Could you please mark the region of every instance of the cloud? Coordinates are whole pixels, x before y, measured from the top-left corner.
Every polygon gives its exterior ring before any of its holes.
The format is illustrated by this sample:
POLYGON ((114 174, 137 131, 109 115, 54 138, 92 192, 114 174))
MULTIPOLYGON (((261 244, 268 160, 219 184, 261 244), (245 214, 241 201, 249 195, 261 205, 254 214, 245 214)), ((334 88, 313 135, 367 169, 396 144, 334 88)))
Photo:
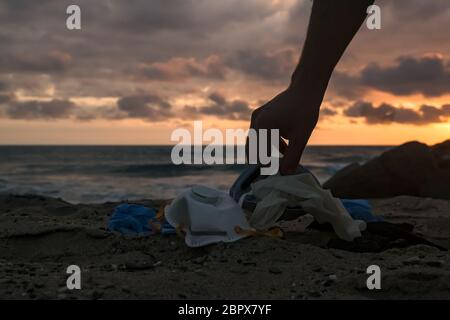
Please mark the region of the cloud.
POLYGON ((74 112, 77 106, 72 102, 68 100, 62 100, 56 99, 49 101, 13 101, 7 105, 5 112, 6 116, 11 119, 36 120, 42 119, 49 120, 61 119, 65 119, 71 116, 74 112))
POLYGON ((182 57, 173 58, 164 63, 153 63, 149 65, 142 65, 140 68, 140 72, 145 78, 150 80, 171 81, 178 81, 190 78, 224 79, 227 71, 227 67, 222 61, 220 57, 216 55, 211 55, 199 63, 195 58, 180 58, 182 57))
POLYGON ((224 80, 228 71, 233 70, 253 78, 269 81, 288 80, 293 72, 298 56, 298 51, 289 48, 273 52, 263 52, 256 50, 239 50, 224 58, 217 55, 212 55, 201 61, 194 58, 187 58, 179 57, 173 58, 164 63, 158 62, 147 64, 143 64, 139 67, 140 73, 145 79, 164 81, 177 81, 195 78, 204 78, 214 80, 224 80))
POLYGON ((4 82, 0 80, 0 105, 6 103, 10 101, 14 98, 14 95, 12 93, 8 92, 9 87, 8 83, 4 82))
MULTIPOLYGON (((221 1, 199 0, 135 0, 131 2, 119 0, 97 1, 77 0, 82 10, 82 31, 70 31, 65 28, 65 8, 74 2, 67 0, 2 0, 0 6, 1 27, 0 35, 0 74, 8 77, 9 91, 40 100, 52 98, 63 100, 68 98, 91 97, 104 98, 125 97, 131 92, 155 92, 171 101, 178 96, 199 91, 208 86, 212 91, 227 86, 233 95, 244 97, 241 107, 249 101, 266 100, 283 88, 282 80, 288 82, 299 56, 313 1, 309 0, 264 1, 258 0, 225 0, 221 1), (254 79, 263 81, 253 85, 254 79)), ((420 52, 448 52, 450 47, 443 31, 450 27, 450 0, 398 0, 394 1, 380 0, 382 11, 382 30, 372 32, 363 27, 353 41, 339 65, 341 72, 335 72, 330 87, 333 98, 363 99, 368 90, 374 89, 397 94, 423 93, 428 96, 438 96, 448 93, 448 61, 438 56, 419 57, 420 52), (392 60, 400 54, 408 54, 397 60, 392 60), (366 64, 374 60, 377 64, 366 64)), ((81 108, 73 116, 81 119, 141 117, 149 122, 153 118, 166 118, 167 114, 153 102, 131 110, 121 110, 118 106, 81 108)), ((204 112, 228 115, 226 111, 209 101, 204 112)), ((10 104, 15 101, 11 93, 0 91, 0 100, 10 104)), ((239 111, 229 117, 241 117, 239 111)), ((228 101, 218 106, 232 103, 228 101)))
MULTIPOLYGON (((18 120, 45 120, 68 119, 84 121, 88 121, 96 119, 118 120, 129 119, 140 119, 151 122, 162 121, 173 117, 172 107, 169 103, 157 96, 148 94, 146 95, 136 95, 126 96, 118 99, 116 104, 111 106, 79 106, 70 100, 64 99, 55 99, 43 101, 38 100, 22 101, 15 100, 12 96, 5 100, 2 106, 1 115, 6 118, 18 120)), ((0 94, 0 101, 2 97, 0 94)))
POLYGON ((118 115, 118 117, 127 118, 137 118, 149 121, 158 121, 167 119, 173 116, 172 109, 171 111, 172 106, 167 102, 163 100, 158 96, 152 95, 146 94, 148 95, 139 95, 129 96, 121 98, 117 101, 117 107, 119 111, 123 113, 123 116, 118 115))
POLYGON ((324 107, 320 109, 320 116, 323 117, 330 117, 338 114, 336 110, 326 107, 324 107))
POLYGON ((242 100, 238 100, 228 101, 225 97, 218 93, 212 93, 207 97, 210 103, 206 105, 201 107, 190 106, 186 106, 182 109, 184 114, 190 117, 197 117, 200 115, 215 116, 219 117, 223 119, 234 120, 249 120, 252 110, 247 102, 242 100))
POLYGON ((131 4, 115 0, 109 8, 111 10, 114 25, 135 32, 141 33, 158 32, 163 30, 174 31, 195 32, 199 34, 203 34, 225 28, 228 24, 260 20, 274 13, 274 8, 268 3, 263 3, 257 0, 248 0, 244 2, 239 0, 226 0, 219 3, 208 0, 152 0, 150 6, 148 0, 136 0, 131 4))
POLYGON ((262 52, 258 50, 239 50, 228 59, 227 63, 230 67, 247 75, 265 80, 286 80, 290 78, 295 66, 299 53, 293 49, 288 48, 274 52, 262 52))
POLYGON ((440 15, 444 15, 446 11, 450 10, 450 2, 447 0, 435 0, 431 1, 415 0, 398 0, 394 1, 386 0, 379 0, 377 4, 379 4, 383 9, 388 10, 392 10, 395 14, 395 15, 401 19, 406 19, 410 20, 419 19, 430 19, 440 15))
POLYGON ((385 124, 396 123, 403 124, 424 125, 434 123, 445 122, 446 118, 450 117, 450 105, 444 105, 439 108, 435 107, 436 106, 423 105, 417 110, 401 107, 396 107, 387 103, 383 103, 376 107, 371 102, 360 101, 355 103, 351 106, 344 110, 344 115, 351 118, 364 118, 367 124, 385 124))
POLYGON ((5 93, 0 92, 0 104, 3 104, 8 102, 12 100, 13 98, 13 96, 11 94, 5 93))
MULTIPOLYGON (((37 100, 23 101, 16 100, 12 97, 5 99, 4 103, 1 108, 1 116, 11 119, 32 120, 44 120, 67 119, 83 121, 89 121, 97 119, 115 120, 134 119, 139 119, 149 122, 154 122, 163 121, 175 118, 179 116, 187 118, 201 118, 201 116, 216 116, 223 119, 234 120, 248 120, 252 110, 247 102, 240 100, 228 100, 219 93, 213 93, 208 96, 208 104, 201 106, 184 106, 178 115, 169 102, 156 95, 148 94, 141 94, 125 96, 118 99, 114 105, 96 106, 80 106, 69 100, 57 99, 42 101, 37 100)), ((0 104, 2 97, 0 94, 0 104)))
POLYGON ((394 64, 387 66, 381 66, 375 62, 367 65, 357 74, 350 74, 343 72, 336 71, 332 78, 332 83, 331 87, 333 91, 342 96, 350 99, 359 98, 368 90, 377 90, 390 93, 396 95, 404 95, 421 94, 428 97, 433 97, 445 95, 450 93, 450 61, 445 59, 440 55, 426 55, 421 57, 403 56, 396 59, 394 64))
POLYGON ((9 87, 10 86, 6 83, 8 82, 4 82, 0 80, 0 92, 2 92, 6 91, 9 87))
POLYGON ((382 67, 377 64, 373 64, 369 65, 363 69, 360 75, 360 80, 363 85, 383 91, 399 95, 406 95, 420 93, 426 96, 439 96, 445 94, 450 93, 450 71, 448 67, 448 62, 444 60, 441 56, 436 55, 432 56, 426 56, 418 58, 407 56, 398 58, 395 65, 387 67, 382 67))
POLYGON ((0 73, 59 73, 66 70, 72 59, 70 54, 59 51, 54 51, 41 55, 37 55, 29 53, 13 53, 2 55, 0 55, 0 73))

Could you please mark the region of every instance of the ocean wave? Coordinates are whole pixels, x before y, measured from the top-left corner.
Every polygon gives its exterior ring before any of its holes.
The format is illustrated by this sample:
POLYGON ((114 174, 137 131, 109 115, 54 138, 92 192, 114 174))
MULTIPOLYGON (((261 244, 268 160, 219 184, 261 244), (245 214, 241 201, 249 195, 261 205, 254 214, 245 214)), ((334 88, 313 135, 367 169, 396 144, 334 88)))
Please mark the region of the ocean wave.
POLYGON ((168 164, 145 164, 143 165, 128 165, 117 168, 112 168, 109 172, 113 174, 146 176, 157 177, 166 177, 204 173, 209 171, 232 172, 239 172, 245 169, 245 164, 219 165, 188 165, 184 164, 180 165, 168 164))

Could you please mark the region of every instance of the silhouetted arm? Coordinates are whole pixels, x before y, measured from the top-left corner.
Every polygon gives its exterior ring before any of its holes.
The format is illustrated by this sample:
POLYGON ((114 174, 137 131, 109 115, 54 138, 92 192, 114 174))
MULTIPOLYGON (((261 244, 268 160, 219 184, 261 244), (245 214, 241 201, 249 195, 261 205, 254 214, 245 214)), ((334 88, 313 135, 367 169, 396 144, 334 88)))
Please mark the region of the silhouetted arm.
POLYGON ((291 174, 295 172, 305 147, 318 120, 320 107, 331 75, 340 58, 365 19, 368 6, 372 5, 375 0, 314 0, 308 28, 307 35, 299 62, 292 76, 291 83, 288 88, 265 105, 253 111, 250 127, 256 129, 279 129, 282 137, 289 140, 289 146, 281 145, 280 149, 284 154, 280 169, 282 174, 291 174))

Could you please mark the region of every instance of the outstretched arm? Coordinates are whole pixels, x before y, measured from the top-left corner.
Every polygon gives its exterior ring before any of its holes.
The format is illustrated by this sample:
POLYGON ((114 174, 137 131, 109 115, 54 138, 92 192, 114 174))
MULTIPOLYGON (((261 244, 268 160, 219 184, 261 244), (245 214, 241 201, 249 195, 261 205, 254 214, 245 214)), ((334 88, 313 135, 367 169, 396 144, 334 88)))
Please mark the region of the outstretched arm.
POLYGON ((331 75, 342 55, 365 19, 368 6, 373 4, 374 0, 314 0, 308 28, 307 35, 299 62, 292 76, 291 83, 288 88, 265 105, 253 111, 250 127, 256 129, 279 129, 282 137, 289 140, 289 144, 280 146, 281 151, 284 155, 280 168, 281 174, 294 174, 304 149, 318 120, 320 107, 331 75))

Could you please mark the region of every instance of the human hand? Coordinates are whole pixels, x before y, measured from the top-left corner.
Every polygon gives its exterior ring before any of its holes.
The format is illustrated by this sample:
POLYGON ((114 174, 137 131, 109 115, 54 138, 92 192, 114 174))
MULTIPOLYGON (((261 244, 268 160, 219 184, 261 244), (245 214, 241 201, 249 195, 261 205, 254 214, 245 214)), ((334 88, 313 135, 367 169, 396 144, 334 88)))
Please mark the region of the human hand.
MULTIPOLYGON (((287 89, 281 93, 264 105, 254 110, 251 117, 250 128, 257 131, 260 129, 278 129, 280 134, 279 149, 280 153, 284 155, 281 161, 279 171, 283 175, 295 174, 297 168, 302 154, 308 140, 317 122, 318 116, 318 107, 313 102, 306 99, 297 91, 292 89, 287 89), (283 139, 289 140, 288 145, 283 139)), ((249 145, 249 139, 247 139, 246 150, 248 157, 249 145)), ((270 150, 270 144, 267 149, 270 150)))

